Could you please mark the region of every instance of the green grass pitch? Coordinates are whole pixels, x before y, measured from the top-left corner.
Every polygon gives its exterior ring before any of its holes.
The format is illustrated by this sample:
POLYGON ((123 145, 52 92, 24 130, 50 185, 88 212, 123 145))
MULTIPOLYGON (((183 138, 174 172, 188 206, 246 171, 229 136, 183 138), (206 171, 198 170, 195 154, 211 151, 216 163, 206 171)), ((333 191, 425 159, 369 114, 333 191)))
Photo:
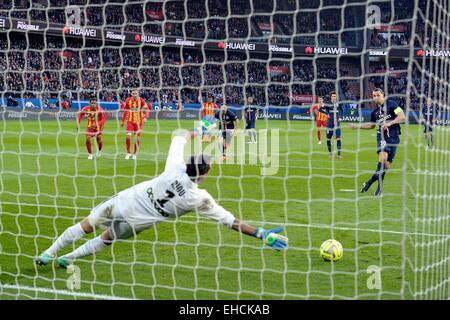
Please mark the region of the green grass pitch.
MULTIPOLYGON (((343 161, 329 161, 325 143, 317 145, 315 130, 310 122, 258 121, 259 128, 279 129, 279 169, 275 175, 261 176, 261 164, 216 164, 203 185, 220 203, 239 218, 257 225, 274 226, 285 225, 290 247, 286 252, 278 252, 266 247, 257 239, 243 235, 190 213, 175 221, 166 222, 142 233, 134 240, 120 241, 96 255, 76 262, 80 277, 80 288, 68 289, 67 282, 72 274, 55 266, 39 268, 33 264, 33 257, 48 247, 63 230, 88 215, 90 208, 117 192, 162 173, 172 133, 175 128, 192 128, 193 122, 169 120, 151 121, 144 130, 140 158, 136 161, 124 160, 125 131, 111 120, 105 129, 103 157, 94 161, 87 160, 83 130, 77 135, 72 121, 4 121, 0 125, 1 148, 0 161, 0 242, 1 246, 0 299, 55 298, 67 299, 100 298, 109 296, 142 299, 376 299, 413 298, 414 292, 436 287, 448 272, 433 264, 448 256, 448 243, 433 235, 444 231, 429 221, 417 222, 416 217, 438 217, 442 214, 427 198, 418 196, 442 192, 439 187, 442 176, 436 174, 447 161, 446 172, 448 176, 448 157, 438 151, 448 145, 448 129, 436 129, 437 150, 430 152, 424 150, 422 127, 417 125, 403 126, 402 142, 392 168, 386 176, 385 193, 381 200, 373 196, 374 186, 367 195, 358 194, 362 183, 376 168, 375 130, 353 131, 343 126, 343 161), (323 262, 318 253, 322 241, 330 238, 338 239, 345 246, 342 261, 335 263, 323 262), (367 288, 367 268, 372 265, 381 267, 382 290, 367 288), (426 248, 414 244, 438 239, 436 243, 426 248), (415 269, 423 265, 432 265, 428 271, 415 269)), ((435 297, 448 298, 448 282, 439 292, 435 297)))

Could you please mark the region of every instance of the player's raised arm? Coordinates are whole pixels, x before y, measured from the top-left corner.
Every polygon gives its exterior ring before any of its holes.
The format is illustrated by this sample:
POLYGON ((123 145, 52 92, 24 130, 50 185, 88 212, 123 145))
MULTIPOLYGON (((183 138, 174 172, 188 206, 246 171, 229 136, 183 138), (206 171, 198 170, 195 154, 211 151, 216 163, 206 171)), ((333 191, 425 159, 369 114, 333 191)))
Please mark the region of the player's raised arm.
POLYGON ((205 217, 216 221, 232 229, 247 235, 255 237, 263 241, 267 245, 277 250, 282 250, 288 247, 288 238, 277 233, 284 231, 284 227, 279 227, 267 230, 261 227, 255 227, 247 223, 245 223, 235 218, 233 214, 228 211, 218 204, 207 192, 203 190, 205 192, 206 196, 200 205, 197 210, 199 214, 205 217))

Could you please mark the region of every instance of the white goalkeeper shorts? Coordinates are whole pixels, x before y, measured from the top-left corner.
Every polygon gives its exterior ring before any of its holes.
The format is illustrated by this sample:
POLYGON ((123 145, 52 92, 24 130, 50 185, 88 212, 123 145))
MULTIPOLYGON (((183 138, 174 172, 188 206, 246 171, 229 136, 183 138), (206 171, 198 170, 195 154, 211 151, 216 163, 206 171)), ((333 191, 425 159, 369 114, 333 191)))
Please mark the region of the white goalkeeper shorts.
MULTIPOLYGON (((120 226, 119 229, 124 229, 123 226, 125 224, 129 225, 132 230, 132 234, 136 234, 157 224, 159 222, 140 221, 131 223, 131 221, 128 221, 127 216, 120 213, 115 202, 115 196, 104 201, 91 210, 91 212, 87 218, 91 226, 100 228, 104 230, 111 228, 115 230, 120 226)), ((117 237, 123 239, 128 237, 119 236, 117 237)))

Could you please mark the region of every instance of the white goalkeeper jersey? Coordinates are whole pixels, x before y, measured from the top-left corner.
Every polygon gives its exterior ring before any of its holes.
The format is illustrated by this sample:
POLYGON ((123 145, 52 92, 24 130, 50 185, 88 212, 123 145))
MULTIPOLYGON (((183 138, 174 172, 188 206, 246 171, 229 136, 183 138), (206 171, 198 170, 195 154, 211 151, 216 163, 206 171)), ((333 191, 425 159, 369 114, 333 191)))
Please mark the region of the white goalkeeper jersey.
POLYGON ((143 182, 120 192, 106 202, 112 202, 113 206, 114 216, 121 217, 131 225, 137 228, 144 228, 165 220, 178 217, 192 211, 196 212, 202 216, 212 219, 229 227, 231 227, 235 219, 234 215, 216 203, 210 194, 205 190, 199 189, 197 184, 191 181, 186 172, 186 165, 184 161, 184 148, 187 141, 185 137, 177 136, 172 140, 164 172, 159 176, 149 181, 143 182))

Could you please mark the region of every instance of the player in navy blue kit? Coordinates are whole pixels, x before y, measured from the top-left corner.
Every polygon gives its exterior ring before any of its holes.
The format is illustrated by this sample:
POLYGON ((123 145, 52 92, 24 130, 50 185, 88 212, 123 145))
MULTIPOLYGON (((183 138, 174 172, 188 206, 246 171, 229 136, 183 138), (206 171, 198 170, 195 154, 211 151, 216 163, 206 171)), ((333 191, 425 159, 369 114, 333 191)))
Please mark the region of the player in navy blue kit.
POLYGON ((341 130, 340 123, 342 116, 343 112, 343 108, 338 103, 337 99, 337 95, 335 91, 330 92, 330 98, 333 105, 326 105, 320 108, 319 107, 319 111, 328 115, 327 125, 326 126, 326 130, 327 146, 329 154, 329 158, 332 159, 333 157, 331 142, 331 138, 335 135, 337 147, 338 153, 338 159, 343 159, 341 152, 341 146, 342 148, 341 139, 341 130))
POLYGON ((423 106, 421 114, 422 114, 422 119, 421 119, 424 126, 425 141, 427 146, 427 147, 432 148, 434 145, 434 140, 433 127, 436 122, 437 118, 439 117, 438 113, 438 109, 437 106, 433 105, 433 102, 431 98, 428 98, 427 101, 426 105, 423 106))
POLYGON ((256 122, 259 116, 259 110, 257 106, 253 104, 253 97, 254 96, 250 95, 247 98, 247 103, 245 107, 244 108, 244 116, 246 124, 246 128, 248 135, 249 139, 248 143, 252 143, 252 136, 253 138, 253 142, 257 144, 257 136, 255 128, 256 122))
POLYGON ((378 124, 377 137, 377 144, 378 162, 376 171, 369 180, 365 182, 361 190, 362 193, 366 193, 375 181, 378 181, 378 186, 374 196, 381 196, 383 189, 383 181, 386 173, 394 159, 400 140, 401 129, 400 125, 405 119, 405 114, 395 101, 386 99, 384 93, 381 89, 377 88, 372 93, 374 101, 376 105, 376 109, 371 112, 371 121, 367 123, 363 123, 358 125, 350 124, 351 129, 374 129, 378 124))
POLYGON ((238 122, 238 118, 232 111, 228 110, 227 104, 226 106, 225 104, 221 106, 219 111, 215 113, 215 118, 218 119, 220 126, 220 134, 222 135, 222 139, 220 139, 220 145, 222 153, 222 160, 226 160, 226 156, 225 152, 231 143, 234 132, 237 127, 238 122))

